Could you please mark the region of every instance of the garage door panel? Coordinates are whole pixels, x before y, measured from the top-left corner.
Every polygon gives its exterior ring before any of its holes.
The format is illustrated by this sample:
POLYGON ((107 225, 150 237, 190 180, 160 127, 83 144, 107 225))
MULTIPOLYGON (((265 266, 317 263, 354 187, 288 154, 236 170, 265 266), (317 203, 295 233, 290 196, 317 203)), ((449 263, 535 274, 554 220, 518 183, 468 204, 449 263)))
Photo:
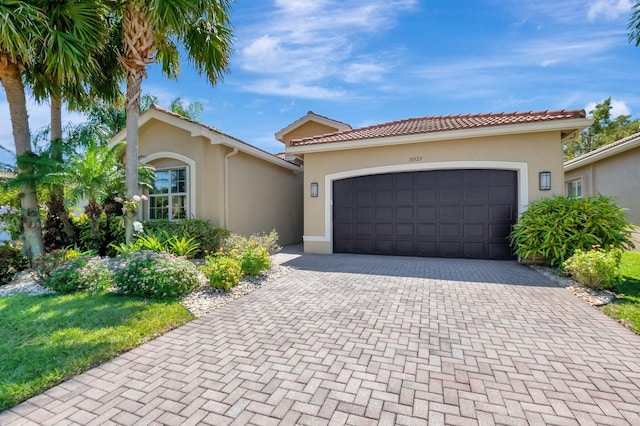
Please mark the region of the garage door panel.
POLYGON ((431 238, 437 238, 438 225, 435 223, 431 224, 419 223, 416 226, 416 236, 420 238, 420 237, 431 238))
POLYGON ((501 170, 435 170, 366 176, 346 179, 334 182, 333 191, 333 230, 334 252, 344 252, 428 256, 508 259, 513 257, 506 238, 517 218, 517 172, 501 170))
POLYGON ((412 223, 397 223, 395 226, 395 236, 399 238, 413 237, 415 235, 414 224, 412 223))
POLYGON ((373 211, 373 207, 357 207, 356 209, 356 213, 355 217, 357 221, 369 221, 373 219, 374 218, 373 211))
POLYGON ((417 206, 415 210, 416 214, 416 221, 424 222, 431 221, 437 221, 438 217, 438 210, 436 206, 417 206))
POLYGON ((396 192, 396 203, 401 203, 412 204, 415 202, 414 197, 414 190, 412 189, 398 189, 396 192))
POLYGON ((408 220, 412 221, 415 219, 414 214, 414 207, 412 206, 401 206, 395 208, 395 220, 408 221, 408 220))
POLYGON ((426 188, 418 187, 416 190, 416 202, 421 203, 435 203, 437 200, 437 188, 426 188))
POLYGON ((456 220, 456 221, 461 219, 461 206, 457 205, 441 205, 439 209, 438 216, 439 220, 456 220))

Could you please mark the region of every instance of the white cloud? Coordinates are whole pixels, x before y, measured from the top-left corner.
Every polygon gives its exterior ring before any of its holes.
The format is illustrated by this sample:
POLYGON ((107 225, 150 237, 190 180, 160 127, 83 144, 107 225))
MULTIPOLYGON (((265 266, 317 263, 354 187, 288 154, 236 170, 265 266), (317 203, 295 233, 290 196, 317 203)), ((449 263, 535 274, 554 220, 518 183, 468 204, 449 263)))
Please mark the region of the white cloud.
POLYGON ((244 86, 244 90, 266 94, 288 96, 306 93, 306 97, 318 99, 346 95, 346 91, 333 89, 343 82, 352 83, 379 81, 385 73, 393 67, 392 63, 363 57, 361 52, 371 41, 371 34, 379 35, 396 25, 398 15, 414 8, 418 0, 372 0, 365 2, 357 0, 275 0, 276 10, 265 19, 248 28, 245 35, 240 34, 239 38, 246 41, 239 48, 240 67, 244 70, 264 77, 258 81, 244 86))
MULTIPOLYGON (((631 110, 625 101, 618 100, 614 99, 611 99, 611 118, 615 118, 621 115, 631 115, 631 110)), ((589 113, 595 109, 597 104, 602 102, 605 100, 602 100, 598 102, 591 102, 587 104, 584 108, 587 113, 589 113)))
POLYGON ((554 59, 552 60, 545 60, 541 62, 540 66, 544 68, 546 68, 556 64, 558 61, 554 59))
POLYGON ((588 21, 592 22, 600 18, 609 21, 617 19, 621 14, 626 16, 631 9, 632 5, 631 0, 597 0, 590 3, 587 13, 587 17, 588 21))

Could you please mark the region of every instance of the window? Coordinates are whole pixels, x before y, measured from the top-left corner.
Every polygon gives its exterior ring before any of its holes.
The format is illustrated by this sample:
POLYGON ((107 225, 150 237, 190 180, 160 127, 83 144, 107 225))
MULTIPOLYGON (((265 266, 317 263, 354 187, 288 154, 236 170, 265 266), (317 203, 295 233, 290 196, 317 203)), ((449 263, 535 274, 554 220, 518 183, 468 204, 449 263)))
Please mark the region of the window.
POLYGON ((567 182, 567 196, 581 198, 582 196, 582 190, 581 179, 571 181, 567 182))
POLYGON ((150 190, 149 199, 149 219, 153 220, 158 219, 166 219, 170 220, 183 219, 188 217, 187 187, 187 172, 186 168, 180 168, 178 169, 160 170, 156 171, 156 178, 154 188, 150 190))

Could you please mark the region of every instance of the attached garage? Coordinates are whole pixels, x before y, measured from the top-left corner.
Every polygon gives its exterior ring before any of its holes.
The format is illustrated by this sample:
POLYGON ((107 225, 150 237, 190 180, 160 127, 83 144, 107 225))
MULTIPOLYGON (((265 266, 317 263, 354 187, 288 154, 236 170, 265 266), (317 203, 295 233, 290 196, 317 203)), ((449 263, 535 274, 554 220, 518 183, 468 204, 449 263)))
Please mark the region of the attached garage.
POLYGON ((582 129, 590 125, 584 111, 562 111, 498 113, 414 118, 360 128, 338 130, 329 134, 285 140, 287 158, 304 164, 304 249, 310 253, 329 253, 338 252, 412 256, 499 259, 512 259, 507 236, 530 201, 563 194, 563 145, 576 137, 582 129))
POLYGON ((335 181, 333 185, 333 252, 415 256, 508 259, 512 257, 507 240, 511 227, 517 220, 517 176, 516 171, 471 169, 467 170, 439 170, 381 174, 356 177, 335 181))

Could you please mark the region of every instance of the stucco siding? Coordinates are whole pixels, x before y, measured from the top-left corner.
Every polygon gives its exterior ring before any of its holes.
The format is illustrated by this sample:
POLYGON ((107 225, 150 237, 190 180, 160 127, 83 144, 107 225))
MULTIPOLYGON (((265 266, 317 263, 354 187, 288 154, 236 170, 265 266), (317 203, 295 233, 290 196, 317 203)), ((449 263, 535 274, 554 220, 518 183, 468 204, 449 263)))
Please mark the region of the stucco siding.
POLYGON ((309 121, 296 128, 285 134, 282 138, 286 146, 288 146, 291 140, 301 138, 314 136, 321 135, 334 132, 338 130, 336 127, 333 127, 313 121, 309 121))
POLYGON ((640 148, 636 148, 617 155, 606 158, 569 171, 565 175, 565 182, 578 178, 582 178, 582 196, 590 196, 600 194, 616 198, 614 202, 624 209, 630 221, 636 225, 640 225, 640 148))
POLYGON ((280 236, 280 244, 299 243, 302 239, 302 174, 281 168, 240 152, 228 159, 229 197, 229 216, 227 220, 227 228, 231 231, 247 236, 253 233, 270 231, 275 228, 280 236))
POLYGON ((523 210, 528 202, 553 195, 562 195, 564 190, 564 178, 562 164, 562 145, 559 131, 538 133, 476 138, 457 140, 425 142, 398 145, 313 153, 306 153, 304 157, 305 163, 304 193, 305 201, 304 221, 305 251, 328 253, 332 251, 330 218, 331 214, 329 207, 332 187, 325 177, 357 170, 372 170, 411 171, 443 168, 502 168, 518 170, 520 190, 520 209, 523 210), (552 187, 551 191, 540 191, 538 187, 538 174, 542 171, 551 171, 552 187), (319 186, 319 197, 310 197, 309 190, 311 182, 317 182, 319 186))

